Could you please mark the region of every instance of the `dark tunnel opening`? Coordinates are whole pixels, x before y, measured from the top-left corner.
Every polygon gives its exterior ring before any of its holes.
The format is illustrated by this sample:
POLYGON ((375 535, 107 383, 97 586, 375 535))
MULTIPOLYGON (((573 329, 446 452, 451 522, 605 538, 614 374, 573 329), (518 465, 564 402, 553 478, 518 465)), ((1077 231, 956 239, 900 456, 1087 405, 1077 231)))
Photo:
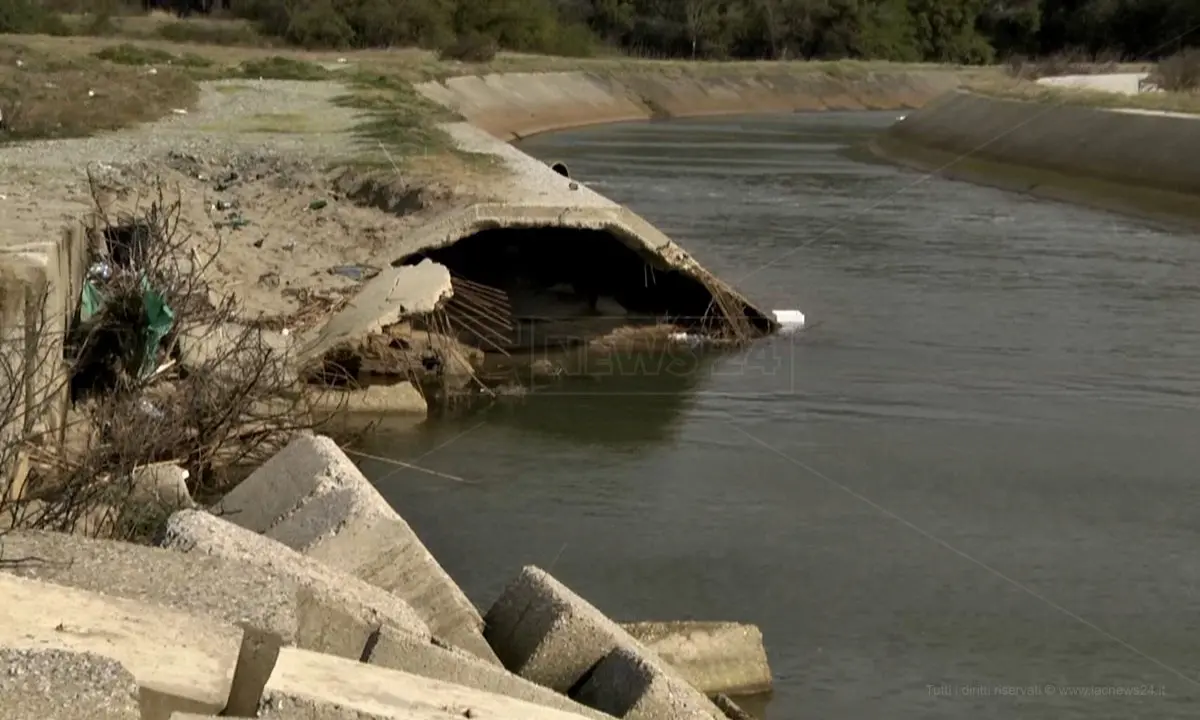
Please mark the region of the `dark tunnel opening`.
MULTIPOLYGON (((407 256, 394 264, 412 266, 427 258, 448 267, 455 281, 455 298, 475 284, 503 292, 513 327, 512 345, 504 351, 541 343, 560 346, 576 345, 622 329, 664 327, 696 332, 711 330, 720 313, 711 290, 701 281, 666 265, 662 260, 634 249, 608 231, 549 227, 489 229, 475 233, 451 245, 407 256)), ((751 309, 738 310, 757 334, 770 330, 770 322, 751 309)))

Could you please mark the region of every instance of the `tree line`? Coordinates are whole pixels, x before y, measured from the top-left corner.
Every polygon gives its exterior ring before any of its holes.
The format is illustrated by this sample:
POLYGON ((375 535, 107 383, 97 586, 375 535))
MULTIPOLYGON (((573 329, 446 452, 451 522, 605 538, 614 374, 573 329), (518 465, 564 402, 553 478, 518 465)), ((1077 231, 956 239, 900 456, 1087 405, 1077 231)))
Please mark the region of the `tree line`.
POLYGON ((485 37, 508 50, 562 54, 593 54, 606 47, 645 57, 713 59, 780 59, 853 58, 981 64, 1017 55, 1037 56, 1068 52, 1117 59, 1154 59, 1200 43, 1200 0, 240 0, 232 0, 233 12, 258 23, 263 31, 305 46, 360 47, 399 45, 442 47, 466 35, 485 37))

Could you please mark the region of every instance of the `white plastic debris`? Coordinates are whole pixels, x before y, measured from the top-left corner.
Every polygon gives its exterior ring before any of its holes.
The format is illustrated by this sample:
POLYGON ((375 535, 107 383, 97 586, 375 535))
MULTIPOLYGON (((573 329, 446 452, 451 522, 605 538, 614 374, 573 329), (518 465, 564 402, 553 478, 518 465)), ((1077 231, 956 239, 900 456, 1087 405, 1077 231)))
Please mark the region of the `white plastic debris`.
POLYGON ((337 63, 342 64, 346 63, 347 62, 346 58, 342 57, 337 58, 337 63))
POLYGON ((148 69, 148 74, 152 75, 156 75, 158 71, 157 72, 157 68, 152 67, 148 69))
POLYGON ((24 61, 20 59, 16 59, 16 66, 19 67, 23 67, 24 65, 24 61))
POLYGON ((772 312, 776 320, 781 326, 780 332, 784 333, 795 332, 801 329, 805 326, 806 319, 804 313, 799 310, 773 310, 772 312))
POLYGON ((176 108, 171 111, 177 115, 188 115, 188 110, 181 108, 176 108))
POLYGON ((674 332, 668 336, 671 341, 688 345, 694 347, 702 344, 703 339, 700 335, 684 332, 674 332))
POLYGON ((905 115, 901 115, 896 118, 896 122, 900 122, 905 120, 907 116, 905 115))
POLYGON ((88 97, 91 98, 95 96, 95 91, 93 90, 89 90, 88 93, 88 97))

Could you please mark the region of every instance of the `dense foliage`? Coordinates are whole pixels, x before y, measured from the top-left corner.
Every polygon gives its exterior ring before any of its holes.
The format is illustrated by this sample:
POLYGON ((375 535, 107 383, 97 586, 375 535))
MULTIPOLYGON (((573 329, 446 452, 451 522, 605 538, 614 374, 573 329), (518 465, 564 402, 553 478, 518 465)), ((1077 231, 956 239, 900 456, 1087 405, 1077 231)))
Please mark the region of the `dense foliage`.
POLYGON ((240 0, 232 0, 236 12, 261 23, 265 31, 303 45, 357 46, 410 45, 446 47, 464 35, 490 37, 501 47, 512 50, 566 54, 591 54, 599 44, 650 57, 715 58, 835 58, 846 57, 976 63, 1017 55, 1040 55, 1070 51, 1093 55, 1148 59, 1200 43, 1200 0, 240 0))

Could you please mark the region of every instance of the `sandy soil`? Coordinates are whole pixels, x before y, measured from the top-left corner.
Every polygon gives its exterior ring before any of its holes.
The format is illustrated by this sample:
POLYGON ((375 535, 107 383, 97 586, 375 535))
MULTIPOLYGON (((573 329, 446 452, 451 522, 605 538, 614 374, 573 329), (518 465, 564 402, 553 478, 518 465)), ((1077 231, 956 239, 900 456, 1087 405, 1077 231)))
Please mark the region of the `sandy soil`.
MULTIPOLYGON (((408 202, 403 216, 361 203, 362 173, 329 170, 349 157, 362 156, 351 129, 362 118, 333 102, 348 90, 336 82, 255 81, 206 82, 197 108, 137 128, 80 139, 35 142, 0 148, 0 220, 9 243, 59 233, 64 225, 92 210, 99 201, 110 217, 147 207, 162 187, 168 201, 181 200, 179 231, 187 234, 202 263, 213 257, 206 279, 217 294, 236 293, 248 315, 287 316, 302 310, 312 297, 354 291, 359 281, 333 272, 335 266, 358 265, 381 267, 395 259, 389 252, 390 241, 449 206, 452 198, 469 197, 469 187, 423 186, 414 203, 408 202)), ((381 174, 380 182, 400 195, 413 189, 411 182, 398 172, 381 174)), ((378 182, 369 201, 379 203, 378 182)))

